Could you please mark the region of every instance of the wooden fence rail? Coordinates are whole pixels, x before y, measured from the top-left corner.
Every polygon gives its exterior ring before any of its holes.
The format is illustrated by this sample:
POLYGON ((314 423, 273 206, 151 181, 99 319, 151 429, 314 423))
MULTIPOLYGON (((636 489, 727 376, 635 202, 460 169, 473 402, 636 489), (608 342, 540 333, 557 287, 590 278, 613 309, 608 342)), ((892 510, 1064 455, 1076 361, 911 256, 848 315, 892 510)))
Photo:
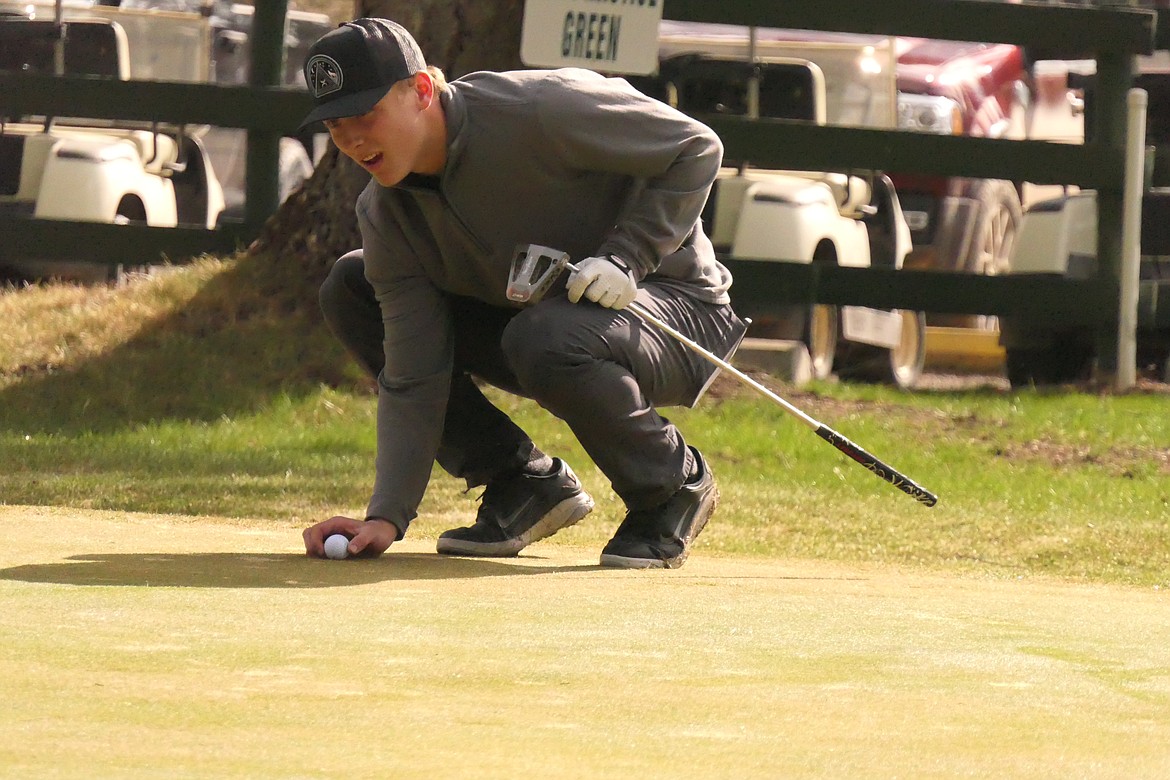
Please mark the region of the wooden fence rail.
MULTIPOLYGON (((1098 190, 1099 276, 1090 280, 1003 278, 874 269, 812 269, 791 264, 732 262, 738 298, 756 307, 795 301, 862 304, 941 312, 1001 314, 1044 311, 1053 317, 1101 324, 1103 346, 1116 342, 1122 215, 1126 92, 1133 80, 1133 57, 1170 42, 1170 27, 1152 12, 1134 9, 996 3, 977 0, 720 0, 664 0, 664 16, 672 20, 1009 43, 1097 61, 1096 105, 1090 143, 1080 145, 932 135, 842 127, 813 127, 777 121, 722 118, 711 121, 732 158, 761 166, 832 170, 865 169, 1077 185, 1098 190)), ((224 251, 250 239, 275 207, 276 143, 282 133, 293 131, 310 104, 306 93, 269 86, 277 81, 285 3, 258 3, 253 46, 253 86, 240 87, 17 75, 9 78, 0 94, 0 115, 51 114, 117 119, 154 119, 249 129, 248 218, 243 225, 225 225, 216 231, 0 220, 0 258, 34 249, 42 256, 76 258, 79 246, 96 262, 156 262, 161 252, 171 256, 224 251)), ((1106 372, 1115 367, 1116 351, 1099 358, 1106 372)))

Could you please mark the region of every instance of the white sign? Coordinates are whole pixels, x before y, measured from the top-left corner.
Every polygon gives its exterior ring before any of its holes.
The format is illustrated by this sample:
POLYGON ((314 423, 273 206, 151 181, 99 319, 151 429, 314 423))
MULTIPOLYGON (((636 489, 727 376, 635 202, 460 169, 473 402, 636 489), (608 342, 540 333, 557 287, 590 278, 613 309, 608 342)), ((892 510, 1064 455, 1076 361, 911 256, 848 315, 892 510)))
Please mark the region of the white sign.
POLYGON ((526 0, 521 41, 521 61, 530 67, 583 67, 608 73, 651 75, 658 67, 658 31, 664 0, 526 0))

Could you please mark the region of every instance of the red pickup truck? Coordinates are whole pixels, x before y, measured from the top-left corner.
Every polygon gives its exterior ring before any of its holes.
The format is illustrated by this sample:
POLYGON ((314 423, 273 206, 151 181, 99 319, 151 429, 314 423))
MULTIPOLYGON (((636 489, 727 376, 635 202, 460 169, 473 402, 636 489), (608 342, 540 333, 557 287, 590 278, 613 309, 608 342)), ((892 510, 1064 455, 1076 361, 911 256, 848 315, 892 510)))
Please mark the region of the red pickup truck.
MULTIPOLYGON (((899 94, 899 126, 902 130, 987 137, 1025 137, 1028 105, 1027 64, 1022 47, 1011 45, 898 38, 897 79, 899 94)), ((1005 271, 1022 216, 1019 185, 1009 181, 890 173, 912 232, 913 250, 906 266, 994 274, 1005 271)))

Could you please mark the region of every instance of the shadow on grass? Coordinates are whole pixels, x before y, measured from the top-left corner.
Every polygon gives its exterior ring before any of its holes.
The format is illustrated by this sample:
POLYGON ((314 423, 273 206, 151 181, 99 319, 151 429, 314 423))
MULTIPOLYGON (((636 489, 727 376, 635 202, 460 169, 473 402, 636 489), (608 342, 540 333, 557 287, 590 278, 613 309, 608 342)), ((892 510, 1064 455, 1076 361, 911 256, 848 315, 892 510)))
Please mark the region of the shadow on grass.
POLYGON ((322 321, 315 296, 326 270, 307 269, 295 260, 284 266, 265 255, 243 256, 208 280, 186 306, 141 323, 136 332, 112 350, 70 368, 28 367, 25 377, 0 391, 0 429, 25 433, 79 433, 112 431, 145 423, 168 420, 209 421, 259 409, 279 393, 299 398, 323 385, 356 385, 359 376, 322 321))
POLYGON ((194 553, 97 554, 72 556, 64 562, 22 565, 0 570, 0 579, 33 583, 118 587, 272 588, 306 589, 353 586, 388 581, 437 580, 558 573, 600 570, 598 565, 549 566, 533 567, 484 560, 451 557, 429 554, 390 552, 376 560, 329 561, 296 554, 194 553))

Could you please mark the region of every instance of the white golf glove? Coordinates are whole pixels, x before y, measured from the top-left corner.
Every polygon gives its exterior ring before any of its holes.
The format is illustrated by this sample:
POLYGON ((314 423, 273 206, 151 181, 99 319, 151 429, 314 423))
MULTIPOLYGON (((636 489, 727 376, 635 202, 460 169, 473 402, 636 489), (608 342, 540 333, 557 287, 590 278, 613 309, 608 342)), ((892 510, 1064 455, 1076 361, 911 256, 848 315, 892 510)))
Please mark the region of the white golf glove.
POLYGON ((587 257, 579 263, 576 270, 570 276, 567 294, 570 301, 576 303, 583 297, 604 307, 614 309, 622 309, 635 299, 637 292, 637 285, 625 262, 615 256, 607 257, 587 257))

